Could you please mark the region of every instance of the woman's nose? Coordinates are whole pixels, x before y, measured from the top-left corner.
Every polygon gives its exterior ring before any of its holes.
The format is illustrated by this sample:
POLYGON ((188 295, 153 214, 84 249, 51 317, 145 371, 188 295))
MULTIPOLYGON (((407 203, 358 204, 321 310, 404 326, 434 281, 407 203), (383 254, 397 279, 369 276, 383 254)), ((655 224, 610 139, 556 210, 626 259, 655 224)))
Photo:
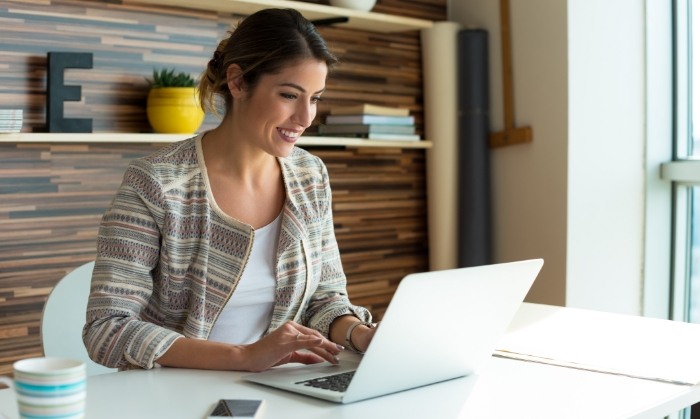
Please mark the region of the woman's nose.
POLYGON ((312 123, 316 115, 316 108, 315 104, 307 103, 300 103, 296 108, 293 122, 307 129, 312 123))

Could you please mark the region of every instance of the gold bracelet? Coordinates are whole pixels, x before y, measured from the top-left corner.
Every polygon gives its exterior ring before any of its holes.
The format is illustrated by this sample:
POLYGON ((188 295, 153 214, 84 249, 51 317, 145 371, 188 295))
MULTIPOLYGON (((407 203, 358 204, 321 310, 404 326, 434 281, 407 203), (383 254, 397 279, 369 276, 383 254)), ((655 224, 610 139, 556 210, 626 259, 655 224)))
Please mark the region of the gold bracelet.
POLYGON ((375 327, 373 323, 358 321, 360 322, 355 322, 348 328, 345 339, 346 347, 359 354, 364 354, 364 352, 359 350, 353 345, 351 337, 352 333, 357 326, 362 325, 369 327, 371 329, 375 327))

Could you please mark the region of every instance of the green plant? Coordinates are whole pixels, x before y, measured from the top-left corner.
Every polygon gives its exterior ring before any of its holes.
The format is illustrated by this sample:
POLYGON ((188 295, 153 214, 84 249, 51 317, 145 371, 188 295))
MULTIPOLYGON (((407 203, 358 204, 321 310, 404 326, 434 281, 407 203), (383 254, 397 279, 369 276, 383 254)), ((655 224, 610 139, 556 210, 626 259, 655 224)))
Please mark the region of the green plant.
POLYGON ((159 71, 154 68, 153 73, 152 80, 147 80, 151 88, 178 87, 195 87, 195 79, 190 75, 184 72, 180 72, 176 74, 174 69, 162 69, 159 71))

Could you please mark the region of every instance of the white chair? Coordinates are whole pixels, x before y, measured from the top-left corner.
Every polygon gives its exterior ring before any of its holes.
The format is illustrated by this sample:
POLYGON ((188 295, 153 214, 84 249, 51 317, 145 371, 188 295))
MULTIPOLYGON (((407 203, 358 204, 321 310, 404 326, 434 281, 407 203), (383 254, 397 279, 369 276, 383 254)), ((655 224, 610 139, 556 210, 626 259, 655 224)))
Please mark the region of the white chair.
POLYGON ((43 310, 40 328, 44 355, 54 357, 65 357, 79 360, 85 362, 87 375, 95 375, 118 371, 116 368, 108 368, 96 363, 90 359, 82 340, 82 331, 86 318, 86 308, 90 289, 90 285, 94 262, 90 262, 83 265, 68 274, 58 282, 50 294, 43 310))

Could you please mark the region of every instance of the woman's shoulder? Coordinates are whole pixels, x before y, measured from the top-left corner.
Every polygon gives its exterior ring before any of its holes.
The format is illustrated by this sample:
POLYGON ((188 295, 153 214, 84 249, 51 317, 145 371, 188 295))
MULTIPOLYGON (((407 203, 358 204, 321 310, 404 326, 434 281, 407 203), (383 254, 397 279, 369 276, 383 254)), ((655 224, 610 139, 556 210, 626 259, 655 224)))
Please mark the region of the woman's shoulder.
POLYGON ((298 173, 306 173, 308 172, 321 174, 326 172, 326 168, 323 162, 319 157, 304 149, 297 147, 295 147, 290 155, 282 159, 283 162, 287 170, 298 173))
POLYGON ((173 179, 186 175, 199 168, 196 146, 196 136, 188 139, 169 144, 158 150, 146 156, 133 160, 130 164, 129 170, 138 170, 144 172, 150 176, 156 177, 166 182, 173 179))
POLYGON ((171 165, 175 166, 184 165, 197 165, 197 160, 196 141, 197 137, 193 137, 188 139, 172 143, 160 149, 149 155, 142 158, 144 160, 154 165, 171 165))
POLYGON ((324 212, 328 209, 330 202, 330 185, 328 173, 326 167, 321 158, 304 149, 295 147, 291 154, 281 160, 287 189, 291 193, 287 196, 293 204, 298 207, 305 207, 308 211, 311 207, 316 209, 311 213, 316 213, 316 211, 324 212))

